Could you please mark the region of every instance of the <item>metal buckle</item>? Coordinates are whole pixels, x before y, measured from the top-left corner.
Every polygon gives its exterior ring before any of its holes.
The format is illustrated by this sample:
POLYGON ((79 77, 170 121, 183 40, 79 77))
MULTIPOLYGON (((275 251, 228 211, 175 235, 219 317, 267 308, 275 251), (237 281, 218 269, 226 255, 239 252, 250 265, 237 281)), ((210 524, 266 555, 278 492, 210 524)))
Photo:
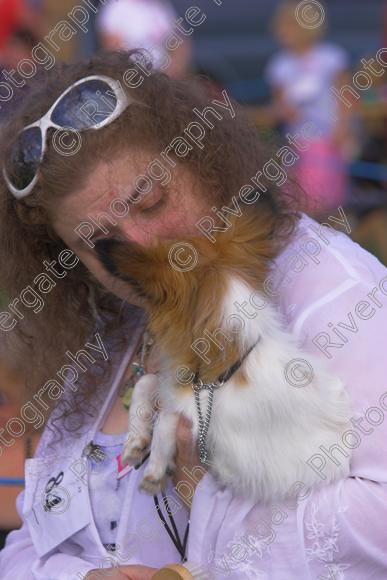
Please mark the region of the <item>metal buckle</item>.
POLYGON ((213 388, 214 389, 218 389, 219 387, 223 386, 224 382, 225 381, 217 381, 209 383, 204 383, 200 378, 197 383, 192 385, 193 390, 197 392, 200 392, 201 390, 213 388))

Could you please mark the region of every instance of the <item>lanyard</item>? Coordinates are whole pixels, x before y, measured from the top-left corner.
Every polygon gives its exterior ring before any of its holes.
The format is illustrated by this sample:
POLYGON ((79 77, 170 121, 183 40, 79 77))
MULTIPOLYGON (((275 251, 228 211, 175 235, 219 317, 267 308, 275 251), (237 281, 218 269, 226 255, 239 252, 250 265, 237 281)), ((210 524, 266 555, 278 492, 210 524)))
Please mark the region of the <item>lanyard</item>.
MULTIPOLYGON (((88 439, 89 443, 83 448, 83 454, 88 449, 93 449, 93 439, 96 433, 107 417, 114 403, 116 394, 121 384, 130 363, 141 339, 143 329, 141 327, 138 332, 138 336, 128 348, 115 374, 111 388, 92 428, 88 433, 88 439)), ((190 519, 188 521, 182 542, 181 540, 170 508, 166 496, 162 494, 164 505, 173 530, 168 524, 161 510, 160 503, 157 495, 153 496, 158 516, 181 557, 181 562, 186 562, 186 552, 190 523, 190 519)), ((149 458, 149 452, 144 458, 141 463, 135 466, 134 469, 139 469, 144 462, 149 458)), ((92 457, 96 458, 95 453, 92 457)))
POLYGON ((115 402, 115 398, 131 360, 137 348, 143 332, 143 325, 140 323, 135 332, 134 330, 135 338, 126 351, 116 372, 109 392, 94 424, 88 433, 88 440, 91 442, 97 432, 103 424, 115 402))

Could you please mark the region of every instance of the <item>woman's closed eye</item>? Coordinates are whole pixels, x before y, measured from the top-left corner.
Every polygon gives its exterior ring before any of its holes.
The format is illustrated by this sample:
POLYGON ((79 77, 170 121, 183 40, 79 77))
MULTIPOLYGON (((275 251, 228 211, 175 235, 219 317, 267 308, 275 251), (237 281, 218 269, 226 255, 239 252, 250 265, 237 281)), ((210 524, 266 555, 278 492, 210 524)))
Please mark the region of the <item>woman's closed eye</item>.
POLYGON ((166 203, 165 196, 161 196, 160 199, 155 202, 154 202, 148 207, 144 207, 140 208, 141 213, 149 214, 153 212, 155 212, 163 207, 166 203))
MULTIPOLYGON (((133 213, 147 216, 156 213, 166 205, 168 195, 163 191, 157 191, 149 195, 149 197, 144 195, 140 201, 135 205, 131 206, 130 211, 133 213)), ((105 240, 107 239, 122 242, 127 241, 126 236, 118 233, 114 236, 103 234, 99 234, 90 240, 94 245, 99 240, 105 240)))
POLYGON ((148 194, 145 194, 135 207, 135 211, 143 215, 143 214, 147 215, 150 214, 155 213, 166 205, 167 197, 166 191, 158 189, 148 194))

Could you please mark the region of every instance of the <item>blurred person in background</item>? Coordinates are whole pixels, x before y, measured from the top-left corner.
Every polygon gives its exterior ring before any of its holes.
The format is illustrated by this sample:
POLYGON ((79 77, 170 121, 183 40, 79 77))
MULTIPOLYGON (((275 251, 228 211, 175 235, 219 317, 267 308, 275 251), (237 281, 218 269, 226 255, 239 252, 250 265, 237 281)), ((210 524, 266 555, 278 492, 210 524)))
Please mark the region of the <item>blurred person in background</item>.
POLYGON ((18 26, 12 31, 2 52, 1 53, 1 62, 0 66, 6 66, 10 68, 15 68, 20 61, 29 57, 31 58, 31 50, 39 41, 34 32, 30 28, 18 26))
POLYGON ((0 0, 0 55, 6 48, 9 40, 16 29, 20 27, 29 29, 34 30, 41 25, 41 6, 42 0, 0 0))
MULTIPOLYGON (((33 30, 29 28, 20 26, 14 29, 10 35, 4 48, 0 53, 0 70, 6 69, 9 70, 15 69, 20 61, 30 58, 33 47, 37 45, 39 41, 33 30)), ((20 82, 19 90, 14 91, 12 98, 7 101, 1 101, 0 114, 0 124, 6 120, 12 109, 16 106, 20 99, 24 98, 29 85, 26 81, 23 86, 20 82)))
POLYGON ((0 51, 2 51, 5 47, 9 38, 13 31, 23 18, 24 14, 24 8, 25 8, 23 0, 2 0, 0 3, 0 51))
MULTIPOLYGON (((0 82, 4 80, 3 77, 5 69, 9 70, 16 69, 18 64, 24 59, 30 59, 32 50, 39 42, 41 36, 44 36, 45 24, 45 20, 42 11, 42 0, 0 0, 0 69, 1 75, 0 82)), ((29 85, 28 81, 23 85, 19 85, 17 91, 14 91, 12 98, 7 100, 0 98, 0 124, 6 120, 11 111, 24 96, 29 85)))
MULTIPOLYGON (((323 98, 328 98, 331 87, 341 87, 345 82, 345 72, 348 66, 348 57, 344 49, 334 44, 321 41, 326 22, 315 28, 305 28, 296 19, 296 10, 299 2, 289 0, 281 4, 277 10, 273 24, 274 34, 282 48, 269 62, 266 69, 266 76, 273 94, 272 116, 284 134, 296 135, 306 123, 314 123, 320 129, 320 136, 303 151, 299 153, 300 158, 295 165, 298 181, 306 192, 310 200, 310 213, 323 217, 344 202, 347 185, 347 166, 346 161, 351 155, 353 143, 350 127, 348 109, 343 105, 336 110, 337 121, 319 101, 326 102, 323 98)), ((299 143, 304 140, 300 136, 299 143)))
POLYGON ((122 49, 130 50, 139 48, 149 50, 154 47, 152 52, 153 66, 164 70, 166 61, 169 57, 171 62, 168 66, 166 72, 171 77, 181 77, 187 72, 191 58, 191 42, 189 37, 180 35, 183 41, 174 51, 168 51, 164 45, 164 41, 174 30, 174 19, 178 16, 168 0, 117 0, 105 4, 100 10, 96 18, 96 28, 102 47, 109 50, 122 49), (167 58, 164 56, 167 51, 167 58))

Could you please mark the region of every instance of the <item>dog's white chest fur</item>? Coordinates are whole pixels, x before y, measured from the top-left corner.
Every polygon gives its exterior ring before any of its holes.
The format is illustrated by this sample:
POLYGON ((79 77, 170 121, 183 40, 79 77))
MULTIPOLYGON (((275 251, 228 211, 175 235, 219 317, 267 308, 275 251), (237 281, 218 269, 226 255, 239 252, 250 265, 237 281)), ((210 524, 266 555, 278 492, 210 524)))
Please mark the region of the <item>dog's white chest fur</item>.
MULTIPOLYGON (((232 336, 242 344, 242 352, 247 352, 252 345, 257 343, 241 365, 248 383, 239 384, 237 372, 221 387, 215 391, 213 409, 206 442, 211 462, 210 468, 219 482, 233 489, 237 494, 260 501, 270 501, 284 498, 295 482, 301 482, 308 486, 329 482, 347 476, 349 472, 348 460, 326 468, 324 482, 306 462, 323 446, 329 447, 339 441, 348 426, 350 412, 342 382, 326 370, 320 360, 302 352, 293 337, 282 328, 281 320, 276 310, 268 304, 253 315, 253 308, 249 308, 250 317, 244 316, 244 327, 232 336), (286 365, 296 359, 305 359, 313 370, 310 383, 304 387, 293 387, 285 376, 286 365)), ((199 427, 194 395, 188 388, 183 389, 172 379, 175 369, 170 369, 167 380, 161 376, 161 387, 158 393, 159 381, 155 375, 145 375, 137 384, 134 390, 130 412, 131 417, 128 440, 123 453, 124 460, 138 463, 151 441, 151 453, 141 486, 150 493, 157 493, 164 484, 167 476, 174 468, 174 457, 176 449, 176 427, 178 414, 182 413, 193 421, 193 437, 198 438, 199 427), (140 421, 138 410, 145 404, 153 408, 156 397, 162 406, 156 421, 140 421)), ((235 329, 236 302, 243 305, 254 294, 256 304, 264 304, 264 297, 234 278, 230 283, 223 305, 223 318, 218 326, 226 332, 235 329)), ((203 390, 200 395, 202 413, 206 413, 209 391, 203 390)))

